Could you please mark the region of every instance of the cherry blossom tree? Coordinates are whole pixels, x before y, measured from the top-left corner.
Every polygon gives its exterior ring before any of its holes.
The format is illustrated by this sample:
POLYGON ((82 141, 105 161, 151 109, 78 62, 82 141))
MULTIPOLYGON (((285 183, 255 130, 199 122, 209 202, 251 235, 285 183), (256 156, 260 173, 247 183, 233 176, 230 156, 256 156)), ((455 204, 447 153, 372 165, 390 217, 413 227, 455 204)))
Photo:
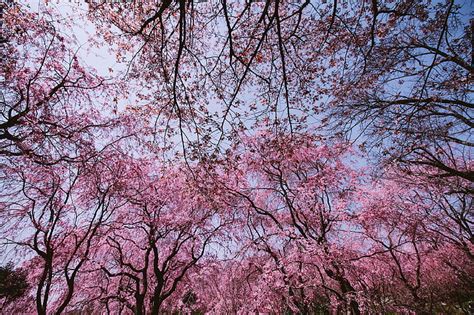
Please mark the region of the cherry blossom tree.
POLYGON ((135 177, 124 188, 123 197, 126 205, 116 212, 114 220, 101 237, 101 242, 97 244, 94 262, 97 271, 90 276, 104 279, 103 284, 98 283, 101 292, 100 303, 110 312, 127 309, 136 314, 158 314, 166 310, 175 310, 182 283, 186 274, 196 266, 224 224, 219 217, 220 209, 194 186, 189 184, 194 182, 187 174, 175 169, 161 169, 154 163, 143 161, 142 165, 137 167, 135 177))
POLYGON ((385 307, 391 307, 396 310, 407 309, 422 313, 445 312, 454 312, 448 308, 455 304, 466 308, 472 293, 472 233, 473 224, 472 212, 466 209, 472 206, 472 198, 462 195, 449 198, 441 191, 447 187, 437 189, 425 182, 424 186, 414 185, 416 180, 406 181, 395 176, 389 180, 377 181, 361 194, 363 209, 357 218, 363 228, 363 233, 370 247, 365 255, 359 261, 375 267, 369 272, 374 274, 363 284, 371 292, 379 295, 378 299, 384 300, 385 307), (382 277, 379 272, 383 273, 390 281, 391 287, 385 284, 382 291, 380 286, 382 277), (445 283, 452 283, 448 288, 445 283), (376 288, 372 288, 374 280, 376 288))
POLYGON ((198 276, 200 282, 195 292, 200 302, 208 306, 207 312, 269 312, 273 310, 303 312, 348 310, 352 313, 363 312, 413 312, 422 313, 467 311, 472 294, 472 200, 463 193, 446 198, 446 191, 451 191, 452 187, 440 186, 436 179, 420 181, 420 177, 404 178, 394 171, 387 179, 372 179, 360 176, 360 172, 347 167, 347 146, 335 144, 332 148, 317 138, 306 135, 299 137, 274 136, 271 132, 262 132, 253 137, 246 137, 244 143, 234 148, 228 161, 234 161, 235 180, 226 177, 224 183, 231 194, 241 198, 240 223, 233 234, 240 240, 242 249, 227 262, 212 264, 198 276))
POLYGON ((9 170, 10 179, 2 196, 3 206, 1 217, 2 238, 4 245, 14 244, 29 259, 23 263, 29 272, 29 279, 34 288, 34 296, 36 303, 36 312, 40 314, 64 312, 73 296, 79 271, 90 258, 91 249, 97 244, 96 238, 101 232, 102 227, 116 209, 120 207, 122 202, 115 194, 125 177, 126 167, 122 164, 117 163, 109 156, 102 156, 81 165, 64 165, 44 166, 29 162, 9 170))
POLYGON ((88 40, 100 50, 111 52, 124 69, 101 78, 95 65, 86 65, 71 23, 55 5, 32 9, 26 3, 8 1, 0 5, 0 235, 1 261, 12 261, 21 274, 18 292, 11 296, 1 294, 2 313, 75 314, 251 313, 446 314, 469 314, 474 304, 474 244, 472 134, 472 22, 466 12, 467 4, 452 0, 216 1, 164 1, 119 2, 89 1, 79 22, 93 30, 88 40))
POLYGON ((354 298, 355 290, 346 276, 344 250, 349 252, 338 239, 344 239, 345 229, 350 227, 352 189, 355 182, 355 172, 344 165, 342 159, 347 149, 344 145, 335 143, 332 147, 307 134, 293 137, 281 135, 274 136, 271 132, 265 131, 253 137, 248 138, 242 146, 237 146, 229 159, 237 162, 235 186, 227 186, 231 193, 241 197, 242 223, 247 232, 244 236, 251 243, 250 247, 257 257, 262 256, 256 264, 261 283, 259 287, 262 295, 257 294, 251 311, 269 311, 275 308, 287 308, 292 311, 309 312, 310 299, 325 291, 327 298, 337 300, 341 305, 355 313, 360 312, 358 304, 354 298))
POLYGON ((94 74, 94 70, 81 65, 77 55, 74 39, 65 33, 70 29, 68 25, 57 26, 58 17, 46 10, 38 13, 29 11, 19 4, 12 4, 5 7, 2 17, 0 91, 1 118, 0 127, 0 155, 5 156, 28 156, 38 163, 49 164, 64 160, 71 161, 79 160, 94 150, 93 142, 103 129, 111 124, 110 120, 101 118, 101 104, 97 101, 92 105, 93 99, 100 92, 104 93, 105 80, 94 74))
MULTIPOLYGON (((146 2, 137 8, 124 3, 113 6, 99 2, 91 2, 90 14, 101 26, 106 40, 120 43, 119 57, 124 57, 123 50, 132 50, 131 76, 144 78, 154 92, 142 95, 168 128, 171 119, 179 121, 169 131, 177 131, 185 142, 206 147, 208 139, 219 144, 226 136, 233 137, 235 129, 250 127, 252 122, 266 121, 275 128, 290 131, 299 130, 314 122, 324 123, 330 117, 331 127, 337 124, 340 132, 354 132, 372 136, 362 144, 379 147, 381 152, 398 161, 432 166, 439 170, 439 176, 456 176, 472 179, 471 156, 464 149, 472 146, 469 137, 472 103, 468 84, 472 70, 470 60, 470 30, 466 7, 452 0, 435 2, 427 1, 323 1, 314 3, 309 1, 253 1, 233 3, 226 1, 211 1, 200 3, 181 1, 146 2), (208 105, 209 101, 223 104, 217 112, 208 105), (118 28, 114 32, 109 29, 111 24, 118 28), (165 89, 155 83, 164 82, 165 89)), ((148 107, 136 109, 150 111, 148 107)))

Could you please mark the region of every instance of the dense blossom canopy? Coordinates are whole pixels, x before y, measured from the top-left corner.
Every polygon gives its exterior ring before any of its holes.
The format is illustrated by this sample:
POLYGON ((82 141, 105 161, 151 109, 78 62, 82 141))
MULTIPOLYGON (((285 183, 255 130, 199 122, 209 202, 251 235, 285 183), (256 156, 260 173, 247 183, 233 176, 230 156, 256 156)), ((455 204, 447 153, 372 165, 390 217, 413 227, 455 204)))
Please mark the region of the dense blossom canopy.
POLYGON ((473 69, 472 40, 473 25, 468 1, 392 0, 210 1, 93 1, 65 10, 54 4, 31 5, 23 1, 0 2, 0 265, 0 313, 5 314, 155 314, 175 313, 248 314, 471 314, 474 310, 473 116, 472 77, 473 69), (108 51, 117 67, 103 72, 102 65, 86 54, 108 51), (74 34, 88 29, 87 46, 74 34))

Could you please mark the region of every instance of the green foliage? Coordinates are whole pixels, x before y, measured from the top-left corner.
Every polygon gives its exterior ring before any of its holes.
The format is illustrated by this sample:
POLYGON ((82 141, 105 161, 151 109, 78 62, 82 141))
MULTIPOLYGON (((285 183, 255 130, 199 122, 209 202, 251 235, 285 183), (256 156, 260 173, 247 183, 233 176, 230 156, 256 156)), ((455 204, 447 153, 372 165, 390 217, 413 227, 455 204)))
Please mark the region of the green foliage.
POLYGON ((6 305, 23 296, 27 290, 29 286, 27 279, 27 274, 24 270, 20 269, 15 269, 11 262, 6 265, 0 267, 0 299, 3 300, 3 305, 6 305))

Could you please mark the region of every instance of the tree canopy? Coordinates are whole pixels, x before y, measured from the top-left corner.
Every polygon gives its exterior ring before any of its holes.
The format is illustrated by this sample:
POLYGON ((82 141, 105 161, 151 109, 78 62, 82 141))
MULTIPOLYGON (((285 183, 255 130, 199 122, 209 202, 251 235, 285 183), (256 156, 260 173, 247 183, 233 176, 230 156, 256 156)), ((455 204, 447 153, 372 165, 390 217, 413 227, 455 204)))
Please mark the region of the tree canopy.
POLYGON ((469 1, 439 0, 307 0, 111 1, 93 0, 66 8, 48 1, 36 6, 23 1, 0 2, 0 259, 8 264, 0 268, 0 305, 2 314, 235 314, 258 313, 295 314, 471 314, 474 308, 473 119, 473 23, 469 1), (91 55, 107 54, 110 70, 91 55))

